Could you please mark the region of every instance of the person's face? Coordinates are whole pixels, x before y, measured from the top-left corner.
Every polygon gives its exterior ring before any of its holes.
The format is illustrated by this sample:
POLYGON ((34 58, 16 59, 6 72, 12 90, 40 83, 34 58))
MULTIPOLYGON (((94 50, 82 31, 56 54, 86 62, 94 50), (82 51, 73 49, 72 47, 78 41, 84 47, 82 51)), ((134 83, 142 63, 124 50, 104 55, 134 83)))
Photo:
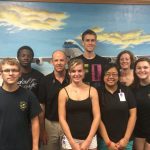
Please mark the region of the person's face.
POLYGON ((84 77, 85 72, 84 71, 83 64, 79 64, 79 65, 74 66, 69 73, 71 81, 75 83, 77 83, 82 82, 82 81, 84 77))
POLYGON ((82 43, 84 47, 85 51, 89 52, 93 52, 96 46, 96 37, 95 36, 91 34, 87 34, 86 36, 85 34, 84 41, 83 39, 82 43))
POLYGON ((139 62, 138 62, 135 68, 135 72, 139 79, 144 80, 150 78, 150 64, 146 61, 141 61, 139 62))
POLYGON ((6 64, 2 65, 2 66, 1 70, 2 68, 1 73, 1 74, 3 81, 4 84, 11 85, 16 84, 21 75, 21 73, 18 67, 19 66, 13 65, 6 64))
POLYGON ((18 60, 21 66, 25 67, 30 66, 33 58, 31 51, 26 49, 22 49, 24 50, 21 50, 19 56, 18 55, 18 60))
POLYGON ((111 68, 105 73, 104 78, 104 82, 106 86, 111 87, 116 86, 119 78, 118 76, 118 72, 116 68, 114 67, 112 68, 111 68))
POLYGON ((54 70, 57 72, 61 72, 65 70, 65 66, 67 63, 67 59, 65 55, 64 54, 64 53, 57 51, 59 52, 56 52, 53 54, 52 63, 54 67, 54 70))
POLYGON ((131 59, 129 54, 127 53, 123 53, 125 54, 122 54, 119 61, 120 61, 120 65, 122 69, 129 69, 131 64, 131 59))

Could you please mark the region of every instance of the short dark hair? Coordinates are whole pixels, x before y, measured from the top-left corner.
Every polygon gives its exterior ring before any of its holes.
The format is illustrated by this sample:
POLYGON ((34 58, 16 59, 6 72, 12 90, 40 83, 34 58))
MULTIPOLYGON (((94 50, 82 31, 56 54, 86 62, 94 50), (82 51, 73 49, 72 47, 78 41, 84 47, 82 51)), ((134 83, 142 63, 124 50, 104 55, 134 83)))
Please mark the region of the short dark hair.
POLYGON ((108 64, 104 66, 103 73, 102 72, 103 76, 103 79, 105 75, 108 70, 112 68, 116 68, 117 72, 118 72, 118 76, 120 76, 120 71, 118 65, 115 63, 108 63, 108 64))
POLYGON ((130 56, 131 62, 130 68, 133 68, 134 66, 135 59, 134 55, 131 51, 127 50, 124 50, 120 52, 117 57, 116 62, 119 66, 120 70, 121 69, 120 62, 120 57, 124 54, 126 53, 130 56))
POLYGON ((34 55, 34 52, 32 48, 28 46, 23 46, 19 48, 17 52, 17 57, 19 57, 20 53, 23 49, 29 50, 31 52, 32 56, 33 59, 34 55))
MULTIPOLYGON (((115 63, 109 63, 105 65, 102 72, 102 88, 105 84, 104 82, 104 78, 108 70, 112 68, 116 68, 118 75, 118 77, 120 77, 120 73, 118 65, 115 63)), ((119 84, 119 79, 118 82, 119 84)))
POLYGON ((97 35, 93 30, 89 29, 88 29, 82 33, 82 41, 84 41, 85 36, 88 34, 94 35, 97 40, 97 35))

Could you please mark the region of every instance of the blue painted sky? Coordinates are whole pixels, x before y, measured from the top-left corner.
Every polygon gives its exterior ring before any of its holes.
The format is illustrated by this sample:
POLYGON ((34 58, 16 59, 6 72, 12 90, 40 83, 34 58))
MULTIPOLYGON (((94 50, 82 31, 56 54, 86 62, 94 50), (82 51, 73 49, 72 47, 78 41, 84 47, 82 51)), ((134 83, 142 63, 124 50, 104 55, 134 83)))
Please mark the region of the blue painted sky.
POLYGON ((98 36, 98 40, 97 44, 96 53, 103 56, 115 56, 121 51, 125 49, 131 50, 135 55, 150 55, 150 20, 149 16, 150 12, 150 5, 136 5, 94 4, 84 4, 62 3, 21 2, 4 2, 0 1, 0 51, 1 57, 11 56, 15 57, 16 55, 17 49, 23 45, 27 45, 31 46, 34 50, 36 57, 50 57, 52 52, 57 49, 62 49, 63 43, 69 39, 77 41, 81 45, 80 35, 84 31, 89 28, 94 30, 98 36))

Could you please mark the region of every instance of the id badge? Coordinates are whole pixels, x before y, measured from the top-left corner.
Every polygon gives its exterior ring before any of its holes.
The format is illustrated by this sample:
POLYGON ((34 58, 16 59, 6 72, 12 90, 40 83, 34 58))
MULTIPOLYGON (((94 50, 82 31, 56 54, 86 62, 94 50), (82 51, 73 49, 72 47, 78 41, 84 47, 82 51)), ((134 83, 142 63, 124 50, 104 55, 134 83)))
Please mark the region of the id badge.
POLYGON ((120 101, 126 101, 125 94, 123 92, 119 92, 121 93, 118 93, 120 101))

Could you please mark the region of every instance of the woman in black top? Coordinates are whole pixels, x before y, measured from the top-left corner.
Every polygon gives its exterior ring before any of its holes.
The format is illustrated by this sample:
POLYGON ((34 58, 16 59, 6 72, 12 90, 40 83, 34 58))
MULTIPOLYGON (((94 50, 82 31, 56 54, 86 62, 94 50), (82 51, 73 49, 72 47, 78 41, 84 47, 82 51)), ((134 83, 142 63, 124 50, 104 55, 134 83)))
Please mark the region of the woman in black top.
POLYGON ((100 132, 103 139, 100 143, 100 150, 108 150, 106 149, 115 150, 126 150, 124 149, 132 150, 133 141, 131 141, 131 137, 134 127, 136 119, 136 106, 134 97, 132 93, 128 87, 121 85, 118 83, 119 79, 119 70, 117 65, 113 64, 108 64, 105 68, 103 72, 104 74, 103 78, 104 82, 104 86, 102 90, 100 90, 100 97, 101 97, 100 101, 101 107, 101 114, 102 120, 100 123, 100 132))
POLYGON ((62 145, 64 149, 65 149, 82 150, 80 149, 87 150, 87 149, 96 150, 97 148, 97 140, 95 135, 99 124, 100 118, 100 114, 98 96, 96 89, 86 84, 82 81, 85 73, 82 60, 80 59, 74 59, 72 60, 71 60, 68 67, 69 67, 69 74, 71 81, 71 83, 60 91, 59 96, 59 120, 65 135, 62 141, 62 145))
POLYGON ((135 77, 134 85, 133 83, 134 93, 136 98, 137 104, 137 119, 135 129, 135 149, 138 150, 150 150, 150 59, 146 58, 141 58, 136 61, 135 66, 134 73, 135 77))

